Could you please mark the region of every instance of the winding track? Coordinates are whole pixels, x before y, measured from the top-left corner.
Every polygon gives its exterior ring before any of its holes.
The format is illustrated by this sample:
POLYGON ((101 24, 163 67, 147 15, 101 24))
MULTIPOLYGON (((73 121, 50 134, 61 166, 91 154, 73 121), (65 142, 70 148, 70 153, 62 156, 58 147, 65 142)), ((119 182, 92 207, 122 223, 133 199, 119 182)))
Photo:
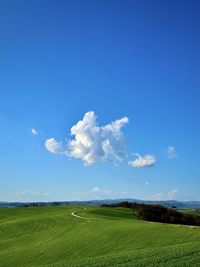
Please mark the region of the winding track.
MULTIPOLYGON (((84 217, 77 215, 77 212, 81 211, 79 210, 72 212, 71 215, 77 218, 82 219, 92 219, 90 218, 84 217)), ((83 209, 86 209, 84 210, 88 209, 84 207, 83 209)))

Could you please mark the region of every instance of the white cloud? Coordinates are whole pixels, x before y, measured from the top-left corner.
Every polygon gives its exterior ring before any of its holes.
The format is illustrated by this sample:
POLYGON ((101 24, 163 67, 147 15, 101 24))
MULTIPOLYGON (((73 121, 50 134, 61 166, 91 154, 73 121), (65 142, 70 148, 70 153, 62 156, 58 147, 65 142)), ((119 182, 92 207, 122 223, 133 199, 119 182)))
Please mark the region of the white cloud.
POLYGON ((133 167, 151 167, 155 165, 156 161, 156 159, 154 155, 150 155, 150 154, 145 155, 135 154, 137 158, 135 160, 127 162, 129 163, 127 164, 133 167))
POLYGON ((31 191, 25 190, 21 192, 16 192, 16 195, 21 196, 47 196, 50 194, 48 193, 42 193, 35 191, 31 191))
POLYGON ((49 138, 51 139, 47 139, 45 142, 45 146, 48 151, 52 153, 63 153, 64 151, 64 149, 61 142, 56 141, 54 138, 49 138))
POLYGON ((167 196, 168 200, 173 200, 178 190, 176 189, 175 189, 171 190, 171 191, 167 193, 167 196))
MULTIPOLYGON (((84 162, 84 165, 91 165, 97 162, 102 160, 106 161, 110 161, 114 163, 121 161, 126 158, 125 149, 126 145, 126 141, 124 135, 122 131, 122 127, 129 122, 127 116, 112 122, 104 126, 98 126, 97 119, 95 112, 91 111, 84 114, 83 120, 81 120, 71 128, 71 135, 75 139, 68 140, 67 147, 64 154, 68 156, 73 158, 80 159, 84 162)), ((59 153, 64 152, 61 142, 56 141, 53 137, 45 142, 45 146, 47 150, 53 153, 59 153)))
POLYGON ((155 200, 163 200, 164 198, 164 193, 160 192, 155 194, 151 196, 150 195, 150 199, 155 200))
POLYGON ((128 195, 128 192, 126 191, 122 191, 121 194, 123 196, 128 195))
POLYGON ((86 192, 77 192, 76 195, 77 196, 82 200, 100 199, 111 198, 123 198, 128 196, 126 195, 130 194, 125 190, 121 192, 119 192, 113 191, 109 189, 96 186, 90 190, 86 192))
POLYGON ((94 187, 90 190, 86 192, 77 192, 76 195, 78 195, 79 198, 83 200, 100 199, 110 198, 115 196, 115 192, 114 194, 111 190, 103 188, 96 186, 94 187))
POLYGON ((38 135, 38 131, 34 128, 32 128, 31 131, 33 135, 37 136, 38 135))
POLYGON ((160 192, 155 194, 149 197, 153 200, 174 200, 177 192, 178 192, 178 189, 174 189, 166 193, 160 192))
POLYGON ((112 194, 112 192, 110 190, 102 188, 96 187, 94 187, 91 191, 91 192, 97 194, 95 193, 100 194, 112 194))
POLYGON ((173 159, 177 157, 177 154, 175 148, 172 146, 168 146, 167 151, 167 155, 168 159, 173 159))

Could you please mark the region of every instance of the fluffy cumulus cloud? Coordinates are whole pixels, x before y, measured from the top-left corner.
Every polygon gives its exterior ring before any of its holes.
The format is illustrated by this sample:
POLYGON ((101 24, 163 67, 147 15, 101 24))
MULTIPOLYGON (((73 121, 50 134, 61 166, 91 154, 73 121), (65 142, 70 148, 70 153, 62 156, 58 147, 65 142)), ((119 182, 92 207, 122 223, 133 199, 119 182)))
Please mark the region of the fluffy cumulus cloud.
POLYGON ((145 155, 135 154, 136 155, 136 159, 132 161, 129 161, 128 164, 133 167, 151 167, 155 165, 156 161, 156 159, 154 155, 150 155, 150 154, 145 155))
POLYGON ((167 155, 168 159, 173 159, 177 157, 176 149, 172 146, 168 146, 167 151, 167 155))
POLYGON ((126 158, 125 150, 126 144, 126 140, 124 135, 122 131, 123 126, 128 123, 129 119, 125 117, 116 120, 104 126, 99 126, 97 122, 97 118, 94 112, 90 111, 85 114, 82 120, 81 120, 71 128, 71 133, 72 139, 68 140, 66 149, 64 149, 61 143, 57 141, 53 138, 46 140, 45 146, 48 151, 52 153, 63 153, 68 156, 73 158, 80 159, 84 162, 85 165, 92 165, 97 162, 102 160, 109 161, 115 163, 122 160, 126 158))
POLYGON ((49 138, 51 139, 47 139, 45 142, 45 146, 48 151, 52 153, 63 153, 64 151, 64 149, 61 142, 56 141, 54 138, 49 138))

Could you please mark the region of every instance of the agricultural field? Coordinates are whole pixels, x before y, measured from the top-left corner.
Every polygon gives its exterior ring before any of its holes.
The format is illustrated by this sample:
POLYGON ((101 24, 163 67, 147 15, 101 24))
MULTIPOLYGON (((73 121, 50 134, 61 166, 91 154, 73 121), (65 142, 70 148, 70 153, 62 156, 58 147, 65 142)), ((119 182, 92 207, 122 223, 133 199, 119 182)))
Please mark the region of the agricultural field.
POLYGON ((8 208, 0 208, 0 266, 19 266, 70 267, 81 267, 85 266, 92 267, 115 266, 126 267, 135 266, 140 267, 145 266, 160 267, 196 267, 200 266, 200 227, 154 223, 139 220, 129 209, 119 208, 86 207, 68 206, 59 207, 53 206, 50 207, 8 208))

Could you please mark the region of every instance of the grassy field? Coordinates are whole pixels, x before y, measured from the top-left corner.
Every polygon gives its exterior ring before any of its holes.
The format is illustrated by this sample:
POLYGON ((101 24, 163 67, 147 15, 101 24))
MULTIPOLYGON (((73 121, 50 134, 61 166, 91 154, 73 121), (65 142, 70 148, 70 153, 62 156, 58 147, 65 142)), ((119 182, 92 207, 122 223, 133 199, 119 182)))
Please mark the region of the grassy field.
POLYGON ((196 209, 187 208, 183 209, 180 209, 178 210, 184 213, 188 213, 190 214, 199 215, 200 217, 200 209, 196 209))
POLYGON ((134 216, 130 210, 121 208, 106 208, 88 207, 85 211, 81 207, 69 206, 64 207, 41 207, 0 209, 0 266, 40 266, 59 267, 63 266, 78 267, 86 266, 91 267, 112 266, 136 266, 140 267, 145 266, 160 267, 196 267, 200 266, 200 227, 184 226, 145 222, 138 219, 134 216), (82 219, 74 217, 70 214, 74 211, 80 211, 76 214, 89 219, 82 219))

